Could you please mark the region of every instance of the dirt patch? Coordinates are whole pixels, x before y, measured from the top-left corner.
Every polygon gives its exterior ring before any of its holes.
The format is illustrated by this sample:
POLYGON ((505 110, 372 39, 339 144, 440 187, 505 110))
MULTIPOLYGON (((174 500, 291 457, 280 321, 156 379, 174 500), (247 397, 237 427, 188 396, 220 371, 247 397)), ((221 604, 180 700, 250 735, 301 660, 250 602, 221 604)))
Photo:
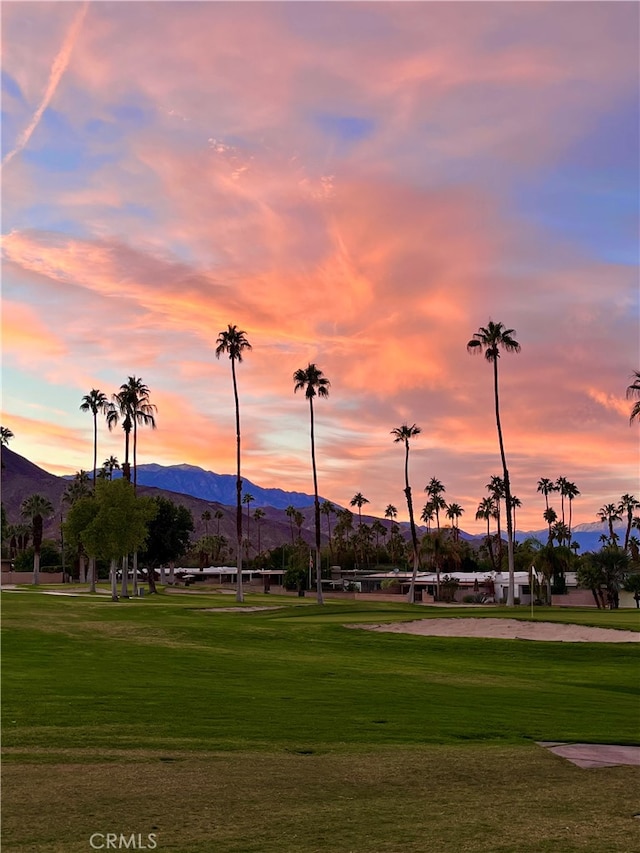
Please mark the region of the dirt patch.
POLYGON ((536 641, 577 642, 640 643, 640 632, 613 629, 552 622, 530 622, 505 618, 434 618, 406 622, 379 624, 352 624, 345 627, 385 632, 416 634, 426 636, 514 639, 536 641))

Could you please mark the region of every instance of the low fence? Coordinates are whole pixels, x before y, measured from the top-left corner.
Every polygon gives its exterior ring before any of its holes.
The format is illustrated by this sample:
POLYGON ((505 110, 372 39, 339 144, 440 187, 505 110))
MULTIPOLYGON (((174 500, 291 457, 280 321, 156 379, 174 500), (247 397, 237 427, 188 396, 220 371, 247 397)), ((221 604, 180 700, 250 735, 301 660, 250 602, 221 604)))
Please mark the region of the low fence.
MULTIPOLYGON (((21 572, 3 571, 1 574, 1 585, 26 584, 33 584, 33 572, 21 572)), ((63 577, 63 573, 39 572, 39 582, 42 584, 61 584, 64 582, 63 577)))

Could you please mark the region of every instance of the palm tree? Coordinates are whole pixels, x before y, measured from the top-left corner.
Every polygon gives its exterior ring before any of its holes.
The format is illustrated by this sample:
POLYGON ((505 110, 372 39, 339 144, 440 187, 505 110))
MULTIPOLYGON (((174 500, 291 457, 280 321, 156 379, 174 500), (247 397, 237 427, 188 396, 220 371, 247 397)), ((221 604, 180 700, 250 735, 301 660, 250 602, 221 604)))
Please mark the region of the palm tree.
POLYGON ((74 477, 65 490, 63 496, 63 500, 71 505, 81 498, 89 496, 92 492, 92 488, 89 484, 90 479, 88 473, 81 469, 74 477))
POLYGON ((211 513, 208 509, 203 511, 201 515, 201 519, 204 523, 205 527, 205 536, 208 537, 208 524, 212 517, 211 513))
POLYGON ((550 493, 557 490, 556 486, 550 479, 546 478, 541 478, 538 482, 537 487, 537 491, 543 494, 545 498, 545 509, 548 510, 549 508, 549 504, 548 497, 550 493))
POLYGON ((458 520, 465 510, 457 503, 452 503, 448 505, 446 512, 447 517, 451 520, 454 532, 454 536, 456 540, 459 538, 459 533, 458 520))
POLYGON ((137 489, 137 424, 150 425, 154 430, 156 426, 155 418, 156 406, 149 401, 149 389, 139 377, 131 376, 120 387, 119 391, 112 396, 112 402, 109 406, 106 414, 108 426, 110 430, 121 420, 123 429, 125 433, 125 460, 122 465, 123 477, 131 483, 131 475, 129 459, 130 436, 133 429, 133 451, 134 489, 137 489))
POLYGON ((610 542, 613 546, 618 538, 613 529, 614 522, 623 520, 619 507, 612 503, 610 503, 600 508, 597 514, 600 521, 608 524, 610 542))
POLYGON ((214 512, 213 516, 216 520, 217 522, 217 536, 220 536, 220 522, 223 517, 224 517, 224 512, 219 509, 214 512))
POLYGON ((118 458, 112 455, 106 459, 103 464, 103 468, 106 472, 109 480, 112 480, 114 470, 120 470, 120 466, 118 458))
POLYGON ((385 518, 389 519, 393 522, 397 516, 398 512, 396 507, 390 504, 386 506, 385 514, 385 518))
POLYGON ((549 531, 548 536, 548 543, 551 544, 553 539, 552 531, 554 526, 558 519, 557 513, 553 507, 549 507, 544 511, 543 516, 545 521, 547 522, 549 531))
POLYGON ((413 550, 413 571, 407 601, 414 604, 415 590, 415 581, 419 564, 419 553, 416 529, 414 518, 411 489, 409 478, 408 466, 409 460, 410 439, 418 436, 421 432, 421 428, 415 424, 410 427, 405 423, 401 427, 395 428, 390 432, 394 437, 394 443, 403 443, 405 447, 405 493, 408 507, 411 533, 413 550))
POLYGON ((81 401, 80 410, 86 412, 91 412, 93 419, 94 444, 93 463, 92 472, 93 470, 93 489, 95 490, 96 473, 97 465, 97 420, 98 414, 105 414, 108 410, 109 404, 107 396, 100 389, 92 389, 88 394, 83 396, 81 401))
POLYGON ((253 513, 253 517, 256 523, 257 533, 257 551, 259 555, 261 552, 261 521, 265 516, 266 514, 264 510, 260 508, 256 508, 253 513))
MULTIPOLYGON (((628 386, 626 390, 626 397, 628 399, 634 396, 640 398, 640 371, 634 371, 633 375, 634 379, 633 383, 628 386)), ((630 425, 637 417, 640 421, 640 399, 634 403, 630 415, 630 425)))
POLYGON ((249 493, 245 493, 242 499, 242 503, 247 505, 247 555, 248 555, 250 543, 249 539, 250 519, 250 503, 256 500, 255 499, 254 496, 249 493))
POLYGON ((0 445, 4 446, 8 444, 10 440, 14 438, 14 433, 8 428, 0 425, 0 445))
POLYGON ((21 516, 29 521, 31 524, 34 552, 33 575, 33 581, 34 585, 39 584, 40 555, 43 535, 43 520, 52 516, 54 509, 50 501, 45 497, 39 494, 34 494, 24 500, 21 505, 21 516))
MULTIPOLYGON (((495 323, 490 320, 487 327, 480 327, 467 344, 467 350, 472 353, 484 352, 486 360, 493 365, 495 413, 501 458, 502 462, 506 504, 510 507, 511 499, 511 487, 504 446, 500 416, 498 373, 498 360, 500 356, 500 350, 517 353, 522 349, 514 337, 515 330, 506 328, 501 322, 495 323)), ((507 519, 509 584, 508 589, 507 606, 514 606, 515 583, 514 578, 513 533, 511 513, 507 512, 507 519)))
POLYGON ((494 514, 497 524, 497 540, 498 552, 497 556, 498 570, 501 570, 503 549, 501 529, 501 501, 505 494, 504 483, 503 478, 493 475, 486 487, 490 495, 493 499, 495 509, 494 514))
POLYGON ((640 507, 640 502, 632 495, 628 494, 624 494, 621 499, 617 509, 621 517, 623 518, 626 514, 627 522, 625 533, 624 544, 623 550, 626 551, 628 550, 630 535, 634 517, 634 511, 640 507))
POLYGON ((242 584, 242 553, 241 549, 242 537, 242 509, 241 448, 240 417, 235 364, 242 362, 243 352, 253 349, 246 337, 246 332, 238 329, 236 325, 228 325, 227 330, 219 333, 215 352, 217 359, 223 354, 227 354, 231 363, 236 422, 236 461, 237 465, 236 484, 237 503, 236 508, 236 541, 237 563, 237 583, 236 600, 241 603, 244 599, 242 584))
POLYGON ((565 517, 564 500, 567 495, 567 491, 568 481, 565 477, 561 476, 556 479, 556 490, 560 492, 561 496, 561 520, 564 525, 565 522, 565 517))
POLYGON ((490 524, 491 518, 495 518, 497 513, 497 509, 495 501, 492 497, 483 497, 479 504, 475 516, 476 520, 486 520, 487 524, 487 532, 486 537, 490 560, 495 571, 496 568, 495 559, 494 557, 490 529, 490 524))
POLYGON ((434 506, 432 502, 427 502, 423 508, 420 518, 421 521, 424 521, 427 527, 427 532, 430 532, 430 523, 434 520, 435 511, 434 506))
POLYGON ((362 506, 370 501, 359 492, 355 495, 354 495, 350 502, 350 506, 357 506, 359 513, 359 526, 363 525, 362 524, 361 513, 362 506))
POLYGON ((441 496, 446 490, 442 483, 437 478, 432 477, 424 490, 429 496, 431 498, 430 503, 436 515, 436 525, 438 529, 440 528, 439 519, 439 511, 446 508, 446 501, 441 496))
POLYGON ((511 509, 513 516, 513 530, 515 535, 517 530, 516 523, 516 508, 521 508, 522 504, 521 500, 517 496, 513 495, 511 498, 511 509))
POLYGON ((289 519, 290 523, 290 527, 292 547, 295 543, 294 530, 294 517, 296 509, 293 505, 289 505, 285 510, 285 514, 289 519))
POLYGON ((326 398, 329 394, 330 381, 324 376, 322 372, 315 364, 309 363, 307 369, 299 369, 293 374, 294 388, 294 393, 303 389, 309 402, 310 412, 310 424, 311 452, 314 488, 315 545, 316 551, 316 573, 317 601, 319 605, 323 603, 321 579, 320 554, 320 508, 318 494, 317 475, 315 453, 314 418, 313 401, 315 396, 326 398))
POLYGON ((568 521, 569 541, 571 537, 572 521, 572 503, 575 498, 581 494, 575 483, 566 480, 565 487, 565 495, 568 499, 569 503, 569 517, 568 521))
POLYGON ((321 512, 327 517, 327 521, 329 545, 330 554, 331 558, 331 562, 333 562, 333 552, 331 528, 330 522, 330 518, 331 514, 335 514, 336 510, 333 504, 329 500, 324 500, 320 508, 321 512))

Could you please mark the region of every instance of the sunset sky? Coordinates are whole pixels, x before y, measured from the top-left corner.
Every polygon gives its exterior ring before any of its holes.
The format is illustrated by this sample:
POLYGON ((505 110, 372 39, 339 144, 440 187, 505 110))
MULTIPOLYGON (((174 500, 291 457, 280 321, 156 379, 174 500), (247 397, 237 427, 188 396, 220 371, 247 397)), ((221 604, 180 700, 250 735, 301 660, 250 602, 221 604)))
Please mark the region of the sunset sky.
MULTIPOLYGON (((15 433, 11 448, 55 474, 70 473, 92 465, 92 418, 78 410, 82 396, 95 387, 111 395, 130 374, 143 377, 158 408, 157 429, 140 434, 139 463, 192 464, 224 474, 235 471, 235 431, 230 362, 214 356, 217 333, 231 323, 246 331, 253 348, 238 369, 243 439, 243 474, 263 486, 312 492, 307 403, 293 388, 293 371, 314 361, 331 381, 330 397, 316 403, 319 493, 342 506, 361 491, 376 515, 392 502, 406 519, 402 450, 389 433, 405 421, 423 428, 410 450, 411 481, 419 510, 425 504, 424 486, 433 475, 446 485, 445 498, 466 508, 459 524, 472 533, 484 529, 474 514, 491 476, 500 472, 490 365, 465 351, 468 339, 491 318, 514 330, 522 352, 500 358, 503 427, 513 491, 521 500, 518 529, 543 528, 544 498, 535 492, 539 478, 565 476, 579 487, 573 522, 595 522, 598 508, 628 492, 638 495, 639 434, 624 393, 640 363, 638 326, 639 92, 639 4, 620 2, 372 2, 88 2, 2 3, 2 230, 3 424, 15 433)), ((99 459, 124 453, 123 431, 100 428, 99 459)))

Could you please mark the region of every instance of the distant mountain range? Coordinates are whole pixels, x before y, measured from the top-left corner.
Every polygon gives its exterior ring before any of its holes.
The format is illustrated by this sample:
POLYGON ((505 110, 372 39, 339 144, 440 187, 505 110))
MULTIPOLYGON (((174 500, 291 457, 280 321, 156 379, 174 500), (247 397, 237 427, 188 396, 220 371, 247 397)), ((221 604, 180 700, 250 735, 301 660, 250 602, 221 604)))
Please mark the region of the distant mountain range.
MULTIPOLYGON (((232 506, 236 505, 236 475, 220 474, 187 464, 164 466, 153 463, 138 466, 137 473, 138 484, 155 487, 182 494, 187 494, 205 500, 232 506)), ((250 494, 255 499, 250 503, 251 509, 269 507, 284 509, 291 505, 297 508, 313 506, 315 496, 303 493, 286 491, 278 488, 264 488, 243 477, 243 494, 250 494)), ((114 470, 114 477, 121 476, 121 472, 114 470)))
MULTIPOLYGON (((200 536, 206 531, 201 515, 205 510, 220 509, 224 516, 219 530, 232 540, 234 535, 236 491, 235 475, 220 474, 187 464, 164 466, 154 463, 138 466, 138 484, 142 494, 163 495, 191 509, 196 527, 195 535, 200 536)), ((2 499, 10 522, 18 522, 20 503, 26 496, 38 492, 49 498, 55 507, 57 516, 47 522, 47 535, 51 535, 66 507, 61 498, 72 476, 60 477, 51 474, 8 448, 2 447, 3 470, 2 499)), ((290 540, 290 521, 283 511, 290 505, 300 510, 306 510, 302 532, 305 539, 311 543, 313 536, 313 495, 274 488, 264 488, 249 480, 243 479, 243 494, 251 494, 254 499, 250 505, 250 514, 258 507, 265 509, 266 515, 262 523, 263 547, 270 547, 290 540)), ((601 549, 600 536, 608 531, 606 523, 594 522, 578 524, 572 529, 572 540, 579 542, 581 552, 601 549)), ((547 528, 533 531, 516 531, 516 539, 521 542, 530 536, 546 543, 548 533, 547 528)), ((476 545, 483 540, 484 534, 469 534, 461 530, 461 538, 476 545)), ((323 514, 321 521, 323 543, 328 539, 327 520, 323 514)), ((405 536, 409 535, 409 522, 401 522, 400 527, 405 536)), ((208 523, 209 532, 217 532, 218 524, 212 521, 208 523)), ((362 514, 363 522, 370 524, 376 517, 362 514)), ((618 523, 613 526, 619 532, 624 530, 624 524, 618 523)), ((391 525, 388 519, 380 519, 386 528, 391 525)), ((423 534, 427 528, 418 525, 419 534, 423 534)), ((243 511, 245 519, 247 514, 245 506, 243 511)), ((114 476, 120 476, 120 472, 114 472, 114 476)))

